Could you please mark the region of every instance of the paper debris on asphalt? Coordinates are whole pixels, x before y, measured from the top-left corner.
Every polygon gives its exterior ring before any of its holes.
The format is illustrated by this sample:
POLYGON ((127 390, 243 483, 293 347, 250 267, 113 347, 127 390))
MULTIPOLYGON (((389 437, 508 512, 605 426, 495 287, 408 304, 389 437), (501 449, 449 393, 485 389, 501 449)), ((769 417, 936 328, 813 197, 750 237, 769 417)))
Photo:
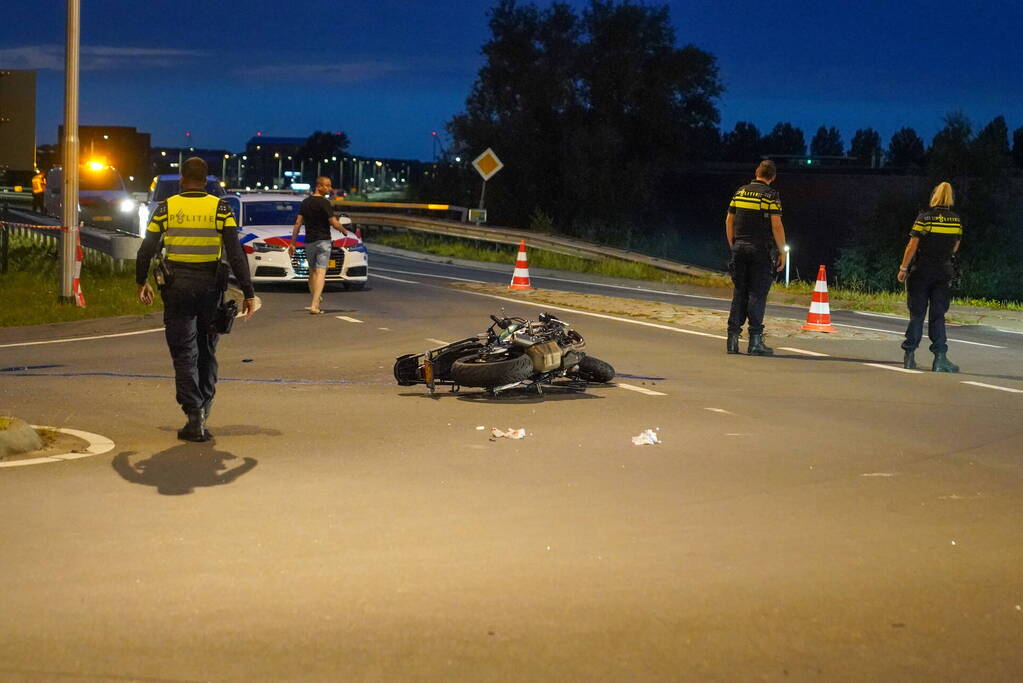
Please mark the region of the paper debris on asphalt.
POLYGON ((636 436, 632 437, 633 444, 638 446, 643 445, 653 445, 661 443, 656 432, 652 429, 647 429, 636 436))
POLYGON ((526 432, 524 428, 513 429, 509 427, 507 430, 503 431, 497 428, 492 428, 491 433, 494 438, 522 439, 526 436, 526 432))

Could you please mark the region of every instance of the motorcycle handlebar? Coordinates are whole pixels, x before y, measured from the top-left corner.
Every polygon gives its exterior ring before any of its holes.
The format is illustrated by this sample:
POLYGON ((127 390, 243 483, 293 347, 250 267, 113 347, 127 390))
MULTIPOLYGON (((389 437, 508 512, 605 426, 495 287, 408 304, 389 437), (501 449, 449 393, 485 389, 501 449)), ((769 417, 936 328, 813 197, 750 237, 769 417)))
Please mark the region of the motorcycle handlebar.
POLYGON ((506 329, 508 324, 506 319, 501 319, 491 313, 490 317, 497 325, 503 329, 506 329))

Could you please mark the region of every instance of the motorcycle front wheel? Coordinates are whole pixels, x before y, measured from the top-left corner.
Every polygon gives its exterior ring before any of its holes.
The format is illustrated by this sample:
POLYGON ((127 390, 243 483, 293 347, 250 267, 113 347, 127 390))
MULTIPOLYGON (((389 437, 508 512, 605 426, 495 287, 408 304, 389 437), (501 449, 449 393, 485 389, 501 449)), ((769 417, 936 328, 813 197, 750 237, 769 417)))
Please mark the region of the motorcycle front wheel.
POLYGON ((498 360, 474 356, 455 360, 451 368, 451 378, 454 383, 466 387, 492 388, 520 382, 531 377, 534 372, 532 361, 528 356, 519 355, 498 360))

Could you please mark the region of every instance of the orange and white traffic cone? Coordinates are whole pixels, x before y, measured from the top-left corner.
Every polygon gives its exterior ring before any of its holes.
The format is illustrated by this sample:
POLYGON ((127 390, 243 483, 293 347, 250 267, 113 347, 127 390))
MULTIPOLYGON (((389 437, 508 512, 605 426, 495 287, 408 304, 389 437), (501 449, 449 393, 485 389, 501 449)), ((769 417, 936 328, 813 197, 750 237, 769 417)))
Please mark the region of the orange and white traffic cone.
POLYGON ((77 307, 86 307, 86 304, 80 281, 81 269, 84 254, 81 245, 80 232, 76 230, 76 257, 73 272, 72 289, 77 307))
POLYGON ((838 332, 831 324, 825 266, 821 264, 819 271, 806 322, 802 327, 803 330, 822 332, 838 332))
POLYGON ((516 264, 512 280, 508 288, 510 290, 534 290, 530 283, 525 242, 523 239, 520 243, 516 264))

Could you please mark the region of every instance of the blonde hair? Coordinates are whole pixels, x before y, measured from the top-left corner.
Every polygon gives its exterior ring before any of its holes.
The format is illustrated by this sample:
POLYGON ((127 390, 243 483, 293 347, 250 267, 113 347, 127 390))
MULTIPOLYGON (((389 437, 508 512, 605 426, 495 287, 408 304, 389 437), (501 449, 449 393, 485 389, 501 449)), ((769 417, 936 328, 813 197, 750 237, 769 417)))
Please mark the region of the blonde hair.
POLYGON ((933 190, 930 200, 930 207, 941 206, 951 206, 954 204, 953 189, 949 182, 941 182, 933 190))

